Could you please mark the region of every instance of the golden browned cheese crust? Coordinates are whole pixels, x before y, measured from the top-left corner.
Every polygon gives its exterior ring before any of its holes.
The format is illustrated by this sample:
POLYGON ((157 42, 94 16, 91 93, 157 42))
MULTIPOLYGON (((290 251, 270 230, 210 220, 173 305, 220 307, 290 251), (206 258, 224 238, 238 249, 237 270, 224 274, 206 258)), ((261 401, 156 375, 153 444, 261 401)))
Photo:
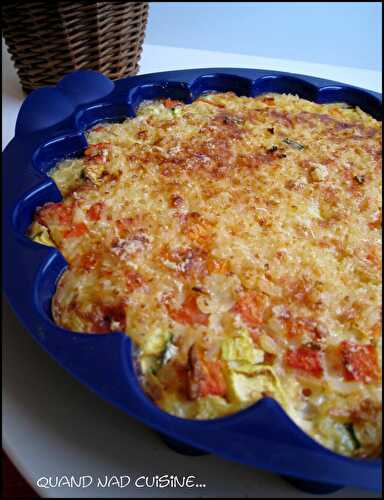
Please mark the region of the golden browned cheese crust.
POLYGON ((39 208, 29 234, 40 242, 57 245, 69 265, 59 280, 52 304, 53 319, 62 327, 79 332, 125 331, 138 347, 138 368, 145 392, 164 410, 180 417, 202 419, 219 417, 239 411, 265 396, 274 397, 299 426, 326 447, 348 456, 378 456, 381 442, 381 123, 357 108, 341 104, 318 105, 291 95, 269 94, 255 98, 239 97, 230 92, 202 96, 190 105, 170 100, 143 103, 135 117, 122 123, 99 125, 88 132, 89 147, 81 159, 63 161, 51 174, 63 194, 64 201, 39 208))

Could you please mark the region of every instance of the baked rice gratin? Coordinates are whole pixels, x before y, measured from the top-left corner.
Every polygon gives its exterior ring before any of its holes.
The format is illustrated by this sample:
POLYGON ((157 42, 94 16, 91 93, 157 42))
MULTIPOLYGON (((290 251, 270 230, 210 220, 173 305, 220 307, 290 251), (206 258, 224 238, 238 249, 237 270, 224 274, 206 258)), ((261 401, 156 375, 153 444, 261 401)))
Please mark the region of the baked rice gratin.
POLYGON ((277 400, 289 415, 306 433, 335 452, 354 457, 379 456, 381 445, 381 123, 358 108, 341 103, 320 105, 292 95, 266 94, 255 98, 241 97, 231 92, 204 95, 188 105, 169 99, 141 103, 136 116, 121 123, 97 125, 87 132, 88 147, 82 158, 64 160, 50 173, 63 195, 63 201, 39 207, 28 233, 36 241, 58 247, 69 265, 60 278, 51 304, 54 321, 65 329, 80 332, 126 332, 136 345, 138 372, 145 391, 160 408, 178 417, 208 419, 235 413, 267 395, 277 400))

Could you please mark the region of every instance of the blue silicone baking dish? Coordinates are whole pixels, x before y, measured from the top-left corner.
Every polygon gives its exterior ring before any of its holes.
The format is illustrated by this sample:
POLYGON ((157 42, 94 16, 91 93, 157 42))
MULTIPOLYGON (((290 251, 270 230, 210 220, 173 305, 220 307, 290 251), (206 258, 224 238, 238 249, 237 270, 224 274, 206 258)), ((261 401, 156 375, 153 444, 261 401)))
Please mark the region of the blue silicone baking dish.
POLYGON ((56 86, 37 89, 24 100, 17 119, 15 136, 3 152, 3 285, 8 299, 19 319, 37 342, 68 372, 103 398, 160 433, 168 444, 179 452, 193 454, 210 453, 287 477, 302 489, 319 493, 329 492, 348 485, 379 492, 381 488, 381 460, 345 458, 323 447, 308 436, 291 420, 273 399, 265 398, 235 415, 208 421, 191 421, 172 416, 159 409, 143 392, 136 376, 132 356, 133 347, 128 336, 122 333, 90 334, 72 333, 56 326, 52 320, 50 306, 57 279, 66 267, 66 262, 58 250, 31 242, 25 234, 36 208, 49 201, 60 201, 61 195, 55 184, 45 173, 60 160, 81 155, 87 144, 84 132, 98 122, 117 121, 134 116, 140 101, 165 97, 191 102, 202 93, 213 91, 233 91, 239 95, 253 96, 267 92, 292 93, 319 103, 342 101, 358 106, 379 120, 381 116, 381 96, 374 92, 318 78, 264 70, 212 68, 167 72, 130 77, 113 82, 99 73, 91 71, 78 71, 67 75, 56 86))

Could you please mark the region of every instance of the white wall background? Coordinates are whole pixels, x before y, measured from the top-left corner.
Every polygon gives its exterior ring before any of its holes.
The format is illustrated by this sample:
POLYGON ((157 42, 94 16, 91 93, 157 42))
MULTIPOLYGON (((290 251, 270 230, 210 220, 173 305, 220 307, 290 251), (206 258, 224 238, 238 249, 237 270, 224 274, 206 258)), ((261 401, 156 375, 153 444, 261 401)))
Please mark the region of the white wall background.
POLYGON ((381 71, 381 44, 382 32, 381 17, 382 7, 381 2, 150 2, 150 12, 145 43, 182 47, 240 53, 274 58, 299 60, 318 63, 347 66, 381 71))

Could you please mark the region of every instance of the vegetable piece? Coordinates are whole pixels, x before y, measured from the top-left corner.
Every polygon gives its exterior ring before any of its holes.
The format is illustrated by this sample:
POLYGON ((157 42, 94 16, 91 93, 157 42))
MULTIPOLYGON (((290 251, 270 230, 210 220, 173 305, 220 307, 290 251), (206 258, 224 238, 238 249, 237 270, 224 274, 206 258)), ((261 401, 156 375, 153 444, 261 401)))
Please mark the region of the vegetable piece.
POLYGON ((345 454, 349 454, 356 450, 361 446, 355 435, 353 430, 353 426, 350 426, 350 424, 343 424, 338 422, 334 423, 334 427, 335 433, 334 432, 335 446, 337 452, 345 454))
POLYGON ((291 338, 302 338, 304 335, 312 340, 319 340, 322 338, 323 332, 320 325, 315 321, 309 318, 301 317, 295 318, 288 318, 284 320, 284 322, 287 328, 288 336, 291 338))
POLYGON ((151 374, 155 376, 160 366, 159 359, 157 356, 141 356, 139 361, 140 365, 140 370, 143 375, 151 374))
POLYGON ((170 309, 169 312, 171 318, 180 323, 190 325, 196 324, 200 324, 206 326, 208 325, 208 321, 209 315, 201 312, 197 305, 196 298, 197 300, 196 294, 187 296, 181 308, 177 310, 170 309))
POLYGON ((47 173, 53 179, 60 191, 64 198, 72 192, 79 186, 82 184, 84 177, 84 161, 81 159, 74 159, 70 160, 67 160, 58 167, 55 167, 47 173))
POLYGON ((221 358, 225 361, 234 363, 233 367, 238 363, 244 363, 252 365, 263 362, 264 354, 262 350, 256 348, 252 340, 248 331, 243 329, 236 333, 236 337, 227 338, 222 342, 221 351, 221 358))
POLYGON ((72 204, 70 205, 63 202, 57 203, 47 203, 39 210, 37 218, 38 222, 45 224, 69 224, 72 222, 73 212, 74 208, 72 204))
POLYGON ((91 181, 96 185, 100 184, 105 173, 105 166, 109 159, 112 146, 110 143, 97 143, 89 146, 84 152, 86 159, 86 165, 83 172, 84 172, 85 177, 91 181))
POLYGON ((178 349, 173 343, 173 335, 171 335, 168 341, 162 354, 161 361, 161 365, 164 365, 177 354, 178 350, 178 349))
POLYGON ((159 356, 163 353, 166 348, 168 342, 171 340, 172 336, 169 331, 160 329, 161 328, 156 328, 151 334, 147 336, 145 341, 142 347, 142 351, 143 355, 154 355, 159 356))
POLYGON ((151 373, 155 376, 159 369, 168 363, 168 361, 174 357, 178 353, 178 348, 173 343, 173 335, 167 332, 157 329, 154 335, 148 338, 143 350, 141 351, 140 360, 140 366, 143 374, 151 373))
POLYGON ((105 172, 105 168, 103 164, 98 162, 94 163, 89 162, 85 167, 83 173, 84 171, 84 176, 94 184, 96 185, 100 185, 102 181, 102 178, 105 172))
POLYGON ((344 424, 345 428, 349 434, 355 450, 361 448, 361 444, 358 439, 355 432, 354 427, 352 423, 346 423, 348 424, 344 424))
POLYGON ((305 146, 295 141, 288 138, 286 140, 285 138, 282 142, 288 145, 294 149, 299 150, 301 151, 305 149, 305 146))
POLYGON ((90 220, 95 221, 96 221, 100 220, 101 214, 101 212, 104 206, 104 203, 100 202, 98 202, 94 204, 88 209, 87 214, 90 220))
POLYGON ((228 403, 223 397, 215 395, 208 395, 208 396, 201 398, 197 402, 197 412, 195 418, 200 419, 204 419, 217 418, 217 416, 223 416, 233 412, 233 411, 237 409, 234 405, 228 403))
POLYGON ((230 402, 244 403, 248 403, 256 401, 265 396, 272 396, 284 404, 284 399, 274 373, 272 373, 264 367, 259 366, 256 372, 252 374, 248 373, 240 373, 236 371, 230 370, 226 373, 226 378, 228 390, 228 398, 230 402))
POLYGON ((311 349, 310 347, 302 346, 297 349, 293 351, 291 350, 286 353, 285 360, 286 365, 291 368, 307 373, 315 377, 320 378, 323 374, 323 369, 321 365, 320 356, 320 351, 311 349))
POLYGON ((45 245, 54 247, 56 246, 52 240, 50 236, 48 228, 35 221, 32 225, 29 231, 29 237, 34 241, 37 243, 45 245))
POLYGON ((87 226, 83 223, 78 223, 73 225, 70 229, 65 231, 64 233, 64 237, 66 238, 70 238, 77 237, 81 236, 87 232, 87 226))
POLYGON ((226 393, 226 386, 224 377, 221 369, 221 365, 220 361, 208 361, 205 357, 202 348, 201 348, 195 344, 189 349, 189 386, 190 398, 193 400, 210 395, 208 394, 221 396, 226 393))
POLYGON ((371 345, 365 345, 355 344, 344 340, 339 346, 340 354, 342 358, 344 373, 344 379, 347 381, 359 381, 367 384, 379 379, 379 367, 374 347, 371 345))
POLYGON ((176 117, 181 115, 182 110, 181 106, 176 106, 178 107, 172 108, 171 112, 172 111, 173 116, 177 116, 176 117))
POLYGON ((246 403, 260 399, 267 390, 273 391, 273 387, 267 377, 263 376, 250 377, 241 373, 231 372, 229 376, 229 400, 242 403, 246 403))
POLYGON ((177 100, 173 100, 169 98, 168 98, 163 101, 164 106, 169 109, 172 109, 178 106, 181 106, 182 104, 183 103, 177 100))
POLYGON ((317 420, 315 424, 317 426, 319 433, 325 437, 328 441, 329 446, 338 453, 346 455, 352 455, 357 450, 356 446, 357 444, 346 424, 339 422, 333 418, 323 414, 322 418, 317 420))
POLYGON ((240 363, 235 369, 227 364, 223 370, 227 386, 227 398, 230 402, 239 404, 243 407, 245 403, 250 403, 256 401, 262 397, 267 396, 271 396, 281 403, 284 408, 288 409, 288 404, 279 379, 274 370, 271 366, 263 364, 256 364, 252 365, 248 363, 240 363))
POLYGON ((265 297, 262 295, 254 291, 248 291, 242 293, 232 309, 233 312, 239 314, 244 322, 250 327, 256 327, 260 325, 263 321, 264 310, 266 305, 265 297))

